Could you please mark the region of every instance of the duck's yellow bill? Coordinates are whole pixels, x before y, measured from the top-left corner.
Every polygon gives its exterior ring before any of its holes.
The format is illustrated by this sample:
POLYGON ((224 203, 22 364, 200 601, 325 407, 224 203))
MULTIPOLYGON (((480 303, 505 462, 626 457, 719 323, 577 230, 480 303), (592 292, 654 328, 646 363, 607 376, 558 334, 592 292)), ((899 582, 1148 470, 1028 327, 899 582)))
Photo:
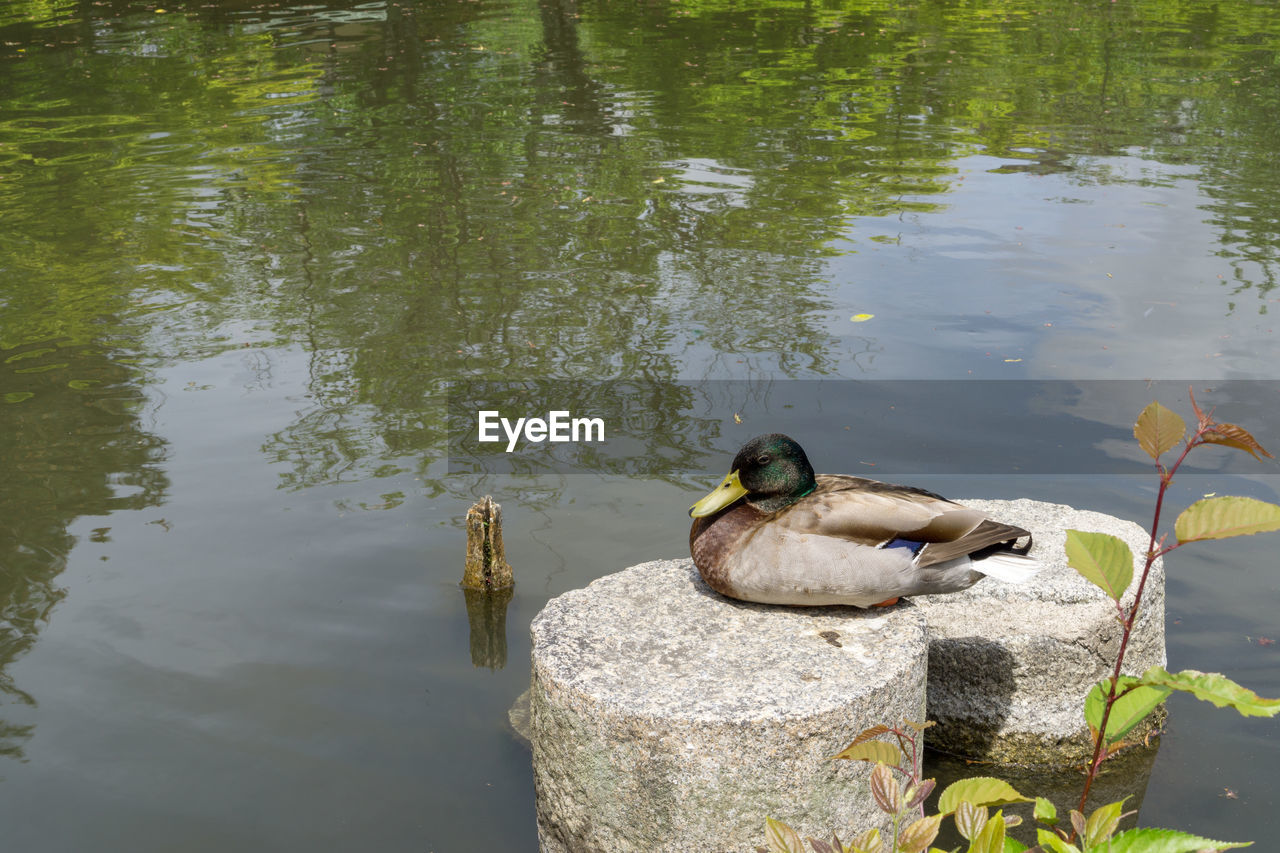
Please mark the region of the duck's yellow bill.
POLYGON ((746 495, 747 491, 740 483, 738 472, 735 470, 724 478, 721 484, 711 492, 692 506, 688 514, 693 517, 701 517, 710 515, 730 505, 746 495))

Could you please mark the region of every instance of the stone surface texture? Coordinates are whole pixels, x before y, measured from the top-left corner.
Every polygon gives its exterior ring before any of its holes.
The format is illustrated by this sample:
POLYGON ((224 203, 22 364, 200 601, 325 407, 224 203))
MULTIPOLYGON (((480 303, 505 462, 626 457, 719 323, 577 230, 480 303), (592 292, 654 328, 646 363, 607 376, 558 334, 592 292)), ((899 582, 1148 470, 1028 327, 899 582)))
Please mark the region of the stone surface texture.
MULTIPOLYGON (((1045 566, 1030 584, 1014 585, 987 578, 960 594, 915 597, 912 602, 924 613, 929 633, 928 716, 938 724, 927 731, 928 745, 950 753, 1005 764, 1065 765, 1087 761, 1093 749, 1082 714, 1083 700, 1094 683, 1111 674, 1121 635, 1114 602, 1067 564, 1064 548, 1066 529, 1108 533, 1126 541, 1135 556, 1134 581, 1123 603, 1131 604, 1150 537, 1139 525, 1100 513, 1029 500, 995 501, 958 499, 962 503, 1034 533, 1033 553, 1045 566)), ((1162 564, 1156 563, 1145 588, 1141 613, 1127 650, 1125 673, 1139 675, 1152 665, 1165 665, 1164 613, 1165 579, 1162 564)), ((1164 717, 1157 715, 1149 724, 1134 731, 1128 739, 1140 739, 1164 717)))
POLYGON ((877 723, 923 718, 927 651, 924 619, 912 604, 865 611, 850 607, 788 608, 749 604, 724 598, 705 587, 689 559, 640 564, 553 599, 532 623, 531 733, 540 843, 542 851, 743 851, 764 844, 765 816, 786 820, 805 834, 820 835, 883 824, 868 795, 869 764, 830 760, 861 730, 877 723))

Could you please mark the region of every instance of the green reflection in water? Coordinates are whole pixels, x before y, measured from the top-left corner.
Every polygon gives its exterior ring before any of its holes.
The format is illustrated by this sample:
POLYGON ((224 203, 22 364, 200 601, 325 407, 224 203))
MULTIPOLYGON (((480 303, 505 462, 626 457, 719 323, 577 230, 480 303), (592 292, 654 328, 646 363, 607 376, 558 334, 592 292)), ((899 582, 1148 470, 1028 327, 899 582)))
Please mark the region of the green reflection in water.
MULTIPOLYGON (((163 459, 163 441, 147 432, 140 421, 144 400, 133 382, 134 371, 113 362, 110 353, 60 340, 0 351, 0 424, 0 470, 4 485, 0 492, 0 690, 5 702, 35 705, 38 699, 26 693, 7 675, 7 667, 33 645, 66 591, 56 581, 75 542, 67 527, 80 515, 105 515, 113 511, 159 505, 168 483, 159 465, 163 459)), ((22 756, 22 742, 32 735, 31 726, 12 726, 0 719, 0 755, 22 756)), ((109 527, 94 532, 95 541, 109 541, 109 527)))

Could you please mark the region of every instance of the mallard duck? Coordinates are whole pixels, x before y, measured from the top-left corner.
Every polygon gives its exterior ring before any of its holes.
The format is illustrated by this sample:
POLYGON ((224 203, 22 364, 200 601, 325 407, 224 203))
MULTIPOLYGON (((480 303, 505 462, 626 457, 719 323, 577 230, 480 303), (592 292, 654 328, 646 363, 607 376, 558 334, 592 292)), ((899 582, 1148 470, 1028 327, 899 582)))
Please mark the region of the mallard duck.
POLYGON ((955 592, 968 588, 986 575, 1010 582, 1025 582, 1040 566, 1029 555, 1031 535, 1022 528, 989 519, 984 514, 925 490, 846 475, 815 475, 806 454, 794 440, 780 433, 755 437, 740 450, 723 482, 689 510, 694 519, 690 535, 690 553, 709 587, 728 597, 763 603, 812 606, 838 604, 862 607, 894 604, 900 596, 955 592))

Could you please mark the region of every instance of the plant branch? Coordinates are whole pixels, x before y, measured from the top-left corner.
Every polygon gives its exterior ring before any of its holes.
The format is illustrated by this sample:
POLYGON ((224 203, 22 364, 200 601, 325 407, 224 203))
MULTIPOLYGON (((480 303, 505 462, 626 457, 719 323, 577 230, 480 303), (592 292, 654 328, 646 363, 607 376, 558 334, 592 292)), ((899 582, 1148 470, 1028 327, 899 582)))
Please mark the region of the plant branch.
POLYGON ((1077 809, 1083 814, 1092 785, 1100 771, 1101 764, 1107 754, 1106 745, 1107 725, 1115 703, 1123 693, 1118 694, 1117 689, 1128 645, 1140 607, 1148 578, 1156 560, 1183 544, 1178 542, 1163 548, 1163 537, 1158 538, 1164 498, 1176 472, 1192 449, 1204 443, 1202 437, 1212 426, 1211 416, 1200 416, 1195 433, 1187 440, 1181 454, 1171 467, 1167 468, 1156 459, 1156 465, 1160 480, 1150 533, 1149 543, 1142 572, 1135 592, 1134 599, 1122 621, 1122 631, 1119 649, 1110 681, 1108 693, 1081 797, 1077 809))

